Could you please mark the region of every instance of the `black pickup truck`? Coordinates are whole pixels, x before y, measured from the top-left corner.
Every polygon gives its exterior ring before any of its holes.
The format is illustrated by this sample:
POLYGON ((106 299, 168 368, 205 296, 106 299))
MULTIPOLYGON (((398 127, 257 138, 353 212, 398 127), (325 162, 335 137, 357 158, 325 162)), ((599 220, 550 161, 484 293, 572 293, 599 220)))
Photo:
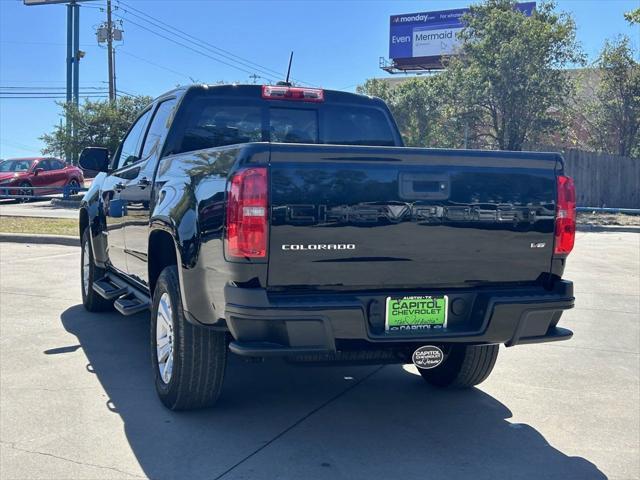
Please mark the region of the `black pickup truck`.
POLYGON ((500 343, 508 346, 570 339, 572 332, 557 325, 563 311, 574 307, 573 284, 561 278, 575 235, 575 191, 560 154, 405 148, 390 111, 380 99, 343 92, 275 85, 197 85, 172 91, 158 98, 137 118, 114 155, 101 148, 84 149, 80 161, 83 168, 100 171, 80 205, 79 231, 82 241, 82 296, 85 307, 92 312, 114 308, 125 316, 150 309, 152 362, 157 392, 167 408, 179 410, 213 405, 221 390, 228 351, 247 357, 282 356, 296 362, 414 363, 428 384, 468 388, 481 382, 492 372, 500 343))

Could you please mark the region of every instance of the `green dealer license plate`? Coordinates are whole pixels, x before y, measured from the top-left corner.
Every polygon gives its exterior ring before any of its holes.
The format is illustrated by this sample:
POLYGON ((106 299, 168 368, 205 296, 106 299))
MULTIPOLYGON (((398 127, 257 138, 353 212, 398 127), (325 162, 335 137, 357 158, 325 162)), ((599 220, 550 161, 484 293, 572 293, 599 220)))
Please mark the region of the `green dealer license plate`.
POLYGON ((386 331, 392 332, 403 331, 414 331, 446 328, 447 323, 448 301, 448 296, 409 296, 407 297, 387 297, 386 302, 386 331))

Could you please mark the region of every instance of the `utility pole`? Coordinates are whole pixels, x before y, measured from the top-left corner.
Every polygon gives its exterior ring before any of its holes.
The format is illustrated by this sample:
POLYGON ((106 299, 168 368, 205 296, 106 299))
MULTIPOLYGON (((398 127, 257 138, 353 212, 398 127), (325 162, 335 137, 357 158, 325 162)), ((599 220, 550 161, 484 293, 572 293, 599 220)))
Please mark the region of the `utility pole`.
MULTIPOLYGON (((114 102, 117 96, 115 65, 115 50, 114 41, 122 41, 123 34, 123 30, 115 25, 112 18, 112 0, 106 0, 106 21, 98 27, 96 33, 98 44, 106 44, 107 49, 108 69, 109 101, 114 102)), ((122 22, 119 23, 121 28, 122 22)))
POLYGON ((115 59, 116 53, 116 51, 114 47, 112 56, 113 72, 112 81, 113 85, 114 99, 115 101, 117 98, 117 93, 116 74, 116 66, 115 68, 116 63, 115 59))
POLYGON ((114 63, 113 40, 113 32, 112 17, 111 0, 106 0, 107 26, 107 42, 108 64, 109 88, 109 99, 111 102, 115 101, 115 86, 114 63))

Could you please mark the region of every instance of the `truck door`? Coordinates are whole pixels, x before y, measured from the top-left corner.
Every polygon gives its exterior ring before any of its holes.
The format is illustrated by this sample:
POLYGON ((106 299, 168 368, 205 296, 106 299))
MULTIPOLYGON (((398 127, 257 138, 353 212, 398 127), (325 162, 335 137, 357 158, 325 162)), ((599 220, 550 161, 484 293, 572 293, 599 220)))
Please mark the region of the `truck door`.
POLYGON ((125 235, 127 266, 129 275, 135 278, 142 283, 147 283, 148 277, 147 256, 148 250, 150 210, 152 206, 153 179, 155 171, 168 130, 174 108, 176 104, 176 98, 170 98, 159 103, 156 109, 143 143, 142 151, 135 175, 126 185, 121 197, 126 204, 127 214, 124 229, 125 235))
POLYGON ((126 247, 124 232, 124 226, 129 214, 127 206, 125 189, 130 182, 137 178, 140 168, 140 156, 142 143, 151 115, 151 109, 148 109, 136 120, 125 137, 114 158, 112 164, 115 168, 105 179, 100 192, 107 231, 108 258, 111 266, 122 272, 128 272, 125 251, 126 247))

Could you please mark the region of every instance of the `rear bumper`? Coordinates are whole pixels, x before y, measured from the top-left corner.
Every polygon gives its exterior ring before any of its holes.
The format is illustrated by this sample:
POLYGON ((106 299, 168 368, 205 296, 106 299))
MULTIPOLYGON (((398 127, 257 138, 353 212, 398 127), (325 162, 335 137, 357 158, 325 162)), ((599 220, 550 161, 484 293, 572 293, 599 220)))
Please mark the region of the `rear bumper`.
POLYGON ((378 292, 282 294, 269 294, 263 289, 246 289, 229 286, 225 287, 226 309, 226 321, 233 338, 230 348, 234 353, 247 356, 293 356, 309 354, 330 354, 344 350, 410 350, 425 343, 446 345, 454 343, 515 345, 559 341, 571 338, 572 332, 557 325, 563 311, 574 307, 573 282, 562 280, 556 282, 552 290, 535 287, 500 289, 463 289, 433 292, 378 292), (384 304, 387 296, 427 294, 448 294, 450 310, 447 329, 387 333, 384 328, 384 304))

